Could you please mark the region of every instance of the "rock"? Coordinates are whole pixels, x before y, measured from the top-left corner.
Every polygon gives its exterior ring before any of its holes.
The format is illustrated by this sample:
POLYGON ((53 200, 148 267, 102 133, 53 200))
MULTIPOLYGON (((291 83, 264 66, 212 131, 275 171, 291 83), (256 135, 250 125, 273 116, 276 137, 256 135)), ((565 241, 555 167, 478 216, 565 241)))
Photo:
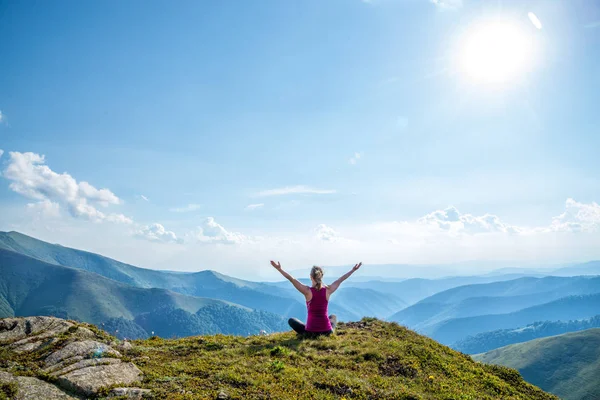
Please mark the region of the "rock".
POLYGON ((134 347, 133 346, 129 341, 124 341, 120 346, 119 345, 120 349, 125 351, 130 350, 134 347))
POLYGON ((73 364, 79 361, 84 359, 83 356, 75 356, 66 359, 58 363, 42 369, 43 372, 48 373, 62 369, 69 365, 73 364))
POLYGON ((120 357, 121 354, 107 345, 103 343, 91 340, 84 340, 71 343, 61 349, 56 351, 48 356, 45 361, 47 367, 58 363, 65 359, 77 356, 81 356, 85 358, 97 357, 96 358, 109 356, 120 357))
POLYGON ((121 360, 113 358, 99 358, 97 359, 84 359, 72 364, 68 365, 61 369, 56 369, 49 375, 57 377, 68 373, 75 370, 80 369, 91 366, 102 365, 116 364, 120 364, 121 360))
MULTIPOLYGON (((17 399, 75 399, 74 395, 96 398, 100 389, 105 387, 124 386, 118 390, 111 392, 113 397, 120 396, 136 399, 147 397, 151 394, 149 390, 132 387, 127 387, 141 380, 144 374, 132 363, 123 361, 116 357, 121 357, 121 353, 104 343, 99 342, 95 333, 89 329, 61 319, 50 317, 0 318, 0 347, 16 353, 30 352, 43 349, 59 341, 67 344, 41 359, 43 353, 37 352, 32 354, 36 362, 44 361, 45 367, 42 371, 54 378, 52 384, 33 377, 14 376, 9 373, 0 371, 0 382, 13 383, 18 389, 17 394, 9 395, 17 399)), ((118 346, 125 351, 130 350, 133 346, 128 341, 118 346)), ((0 367, 5 368, 11 365, 8 360, 0 360, 0 367)))
POLYGON ((123 387, 121 388, 115 388, 110 391, 109 397, 123 396, 127 398, 134 399, 138 399, 149 398, 153 396, 151 390, 147 389, 135 388, 123 387))
POLYGON ((94 332, 87 328, 79 326, 77 329, 72 335, 71 337, 74 338, 82 340, 93 340, 97 338, 96 334, 94 332))
POLYGON ((39 341, 46 338, 54 337, 67 331, 73 324, 67 321, 58 318, 50 317, 43 317, 37 316, 36 317, 10 318, 0 319, 0 342, 6 344, 21 341, 20 344, 31 341, 39 341))
POLYGON ((217 396, 217 400, 222 400, 229 399, 229 395, 223 391, 221 391, 217 396))
POLYGON ((72 391, 80 393, 87 396, 92 396, 102 387, 118 385, 129 385, 140 380, 144 374, 132 363, 119 363, 115 364, 91 366, 75 370, 59 377, 58 384, 62 387, 72 391))
POLYGON ((33 377, 14 376, 6 372, 0 371, 0 383, 17 383, 17 392, 15 397, 10 400, 26 400, 33 399, 56 400, 63 400, 76 399, 76 398, 62 391, 54 385, 33 377))

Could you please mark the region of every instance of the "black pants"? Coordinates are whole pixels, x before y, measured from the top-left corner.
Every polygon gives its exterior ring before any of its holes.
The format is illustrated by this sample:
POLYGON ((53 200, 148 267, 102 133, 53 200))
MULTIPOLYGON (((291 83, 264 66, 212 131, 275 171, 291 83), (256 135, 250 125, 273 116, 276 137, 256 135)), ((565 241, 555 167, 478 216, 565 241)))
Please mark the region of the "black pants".
POLYGON ((308 336, 330 335, 334 330, 337 323, 337 319, 335 315, 329 315, 329 319, 333 330, 321 332, 310 332, 306 331, 306 325, 299 320, 295 318, 289 318, 288 323, 293 330, 299 334, 302 334, 308 336))

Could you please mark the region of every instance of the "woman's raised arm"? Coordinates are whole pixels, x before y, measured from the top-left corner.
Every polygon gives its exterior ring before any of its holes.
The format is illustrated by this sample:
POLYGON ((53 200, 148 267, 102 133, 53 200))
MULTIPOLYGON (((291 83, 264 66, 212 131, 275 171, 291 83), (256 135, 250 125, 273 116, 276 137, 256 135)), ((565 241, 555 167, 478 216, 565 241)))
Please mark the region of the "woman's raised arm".
POLYGON ((360 263, 356 264, 350 271, 339 278, 329 286, 327 287, 329 296, 333 293, 339 288, 340 284, 348 278, 363 265, 361 261, 360 263))
POLYGON ((295 278, 282 269, 280 262, 275 263, 274 261, 270 261, 271 265, 282 274, 285 278, 289 280, 297 290, 307 297, 311 293, 309 287, 303 284, 295 278))

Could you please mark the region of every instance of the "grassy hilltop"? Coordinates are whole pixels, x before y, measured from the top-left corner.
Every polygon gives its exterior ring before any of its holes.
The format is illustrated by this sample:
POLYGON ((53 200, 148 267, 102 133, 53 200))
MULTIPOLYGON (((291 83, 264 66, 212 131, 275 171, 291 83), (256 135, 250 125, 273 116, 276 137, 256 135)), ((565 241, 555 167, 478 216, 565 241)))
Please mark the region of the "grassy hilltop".
POLYGON ((265 336, 241 337, 218 335, 171 339, 152 338, 133 342, 134 348, 129 355, 146 376, 143 386, 151 389, 159 398, 180 399, 213 399, 223 392, 232 399, 497 399, 555 399, 555 397, 525 382, 515 370, 502 367, 480 364, 469 357, 398 325, 373 319, 365 319, 356 323, 341 324, 335 336, 300 340, 291 332, 265 336))
POLYGON ((559 335, 507 346, 474 356, 476 358, 485 362, 508 366, 518 369, 527 380, 565 399, 600 399, 600 328, 593 328, 587 330, 559 335))

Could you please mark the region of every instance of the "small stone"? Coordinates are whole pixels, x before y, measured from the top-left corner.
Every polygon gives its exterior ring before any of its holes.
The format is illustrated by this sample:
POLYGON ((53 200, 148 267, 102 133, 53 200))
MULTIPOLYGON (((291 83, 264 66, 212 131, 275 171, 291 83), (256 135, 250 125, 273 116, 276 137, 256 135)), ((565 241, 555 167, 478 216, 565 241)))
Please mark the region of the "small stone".
POLYGON ((221 391, 217 396, 217 400, 222 400, 229 399, 228 393, 227 395, 224 391, 221 391))
POLYGON ((123 387, 115 388, 111 390, 109 397, 125 397, 129 399, 139 399, 148 398, 152 397, 152 393, 150 389, 135 388, 123 387))
POLYGON ((119 350, 125 352, 132 349, 133 347, 133 346, 129 341, 125 341, 118 346, 117 347, 119 350))

